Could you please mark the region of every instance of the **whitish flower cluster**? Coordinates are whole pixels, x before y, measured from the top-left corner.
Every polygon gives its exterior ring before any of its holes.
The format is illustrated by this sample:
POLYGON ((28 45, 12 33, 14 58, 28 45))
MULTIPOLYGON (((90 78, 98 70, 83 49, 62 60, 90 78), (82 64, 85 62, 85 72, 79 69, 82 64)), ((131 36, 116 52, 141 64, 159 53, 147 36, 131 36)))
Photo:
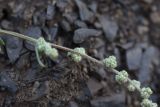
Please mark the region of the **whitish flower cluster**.
POLYGON ((113 69, 117 67, 117 63, 116 58, 115 56, 109 56, 109 57, 104 59, 103 62, 106 67, 111 68, 113 69))
POLYGON ((58 53, 57 49, 50 47, 52 46, 48 43, 46 43, 44 52, 46 56, 48 56, 53 60, 54 60, 58 57, 58 53))
POLYGON ((124 70, 123 70, 119 72, 118 73, 115 77, 115 79, 119 84, 126 83, 128 80, 128 73, 124 70))
MULTIPOLYGON (((68 52, 68 56, 71 56, 72 60, 76 62, 80 62, 82 60, 82 56, 78 54, 70 52, 68 52)), ((85 49, 80 47, 81 48, 75 48, 74 51, 81 54, 85 54, 85 49)))
MULTIPOLYGON (((123 71, 118 72, 115 77, 115 79, 119 84, 123 84, 128 82, 128 87, 127 85, 128 90, 133 92, 133 91, 137 90, 136 89, 140 91, 141 96, 143 99, 142 103, 141 101, 141 106, 144 107, 157 107, 157 104, 152 102, 152 101, 148 99, 152 93, 152 90, 149 88, 142 88, 141 90, 141 85, 139 81, 135 80, 131 80, 128 78, 128 74, 125 70, 121 70, 123 71)), ((104 59, 103 62, 103 63, 105 66, 105 67, 113 69, 117 67, 117 62, 115 57, 113 56, 109 56, 109 57, 104 59)))
POLYGON ((147 99, 143 99, 142 104, 141 102, 141 107, 158 107, 158 105, 157 104, 152 102, 151 100, 147 99))
POLYGON ((37 40, 36 44, 35 49, 36 47, 37 52, 36 50, 37 53, 36 53, 39 63, 41 63, 40 65, 42 65, 42 63, 40 61, 39 57, 39 53, 43 53, 47 56, 51 58, 53 60, 54 60, 58 57, 58 53, 57 49, 51 47, 50 43, 48 43, 44 40, 45 39, 41 37, 37 40))
POLYGON ((127 89, 128 87, 128 90, 132 92, 136 90, 136 89, 140 89, 140 82, 136 80, 131 80, 129 83, 127 89))
POLYGON ((131 80, 128 85, 128 90, 130 91, 134 91, 136 89, 140 90, 141 97, 143 98, 142 102, 141 103, 141 107, 158 107, 158 105, 157 104, 152 102, 152 101, 148 99, 152 93, 152 91, 149 87, 145 88, 142 88, 141 90, 140 86, 140 82, 135 80, 131 80))
POLYGON ((140 92, 142 98, 147 99, 148 99, 153 92, 152 91, 149 87, 145 88, 142 88, 140 92))

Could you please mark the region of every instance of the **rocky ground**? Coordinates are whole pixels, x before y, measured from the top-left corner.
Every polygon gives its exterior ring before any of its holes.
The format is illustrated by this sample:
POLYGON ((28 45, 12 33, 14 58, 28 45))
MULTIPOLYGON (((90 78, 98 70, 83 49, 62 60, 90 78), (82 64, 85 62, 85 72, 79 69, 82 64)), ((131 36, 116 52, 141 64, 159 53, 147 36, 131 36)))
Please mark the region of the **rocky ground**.
MULTIPOLYGON (((56 0, 0 0, 0 28, 21 33, 35 38, 44 37, 47 41, 70 48, 79 47, 84 47, 89 55, 97 59, 101 60, 110 55, 115 55, 118 60, 118 70, 126 69, 130 75, 130 78, 140 80, 143 86, 150 86, 155 93, 150 98, 156 102, 160 102, 160 82, 159 78, 160 74, 160 8, 160 0, 56 0)), ((117 84, 114 79, 114 74, 110 73, 88 60, 84 60, 79 63, 75 63, 69 59, 64 51, 60 51, 60 55, 57 61, 52 61, 44 56, 41 60, 49 66, 46 68, 41 68, 37 62, 33 46, 28 41, 24 41, 18 38, 12 37, 7 35, 1 34, 1 38, 5 41, 5 46, 1 46, 0 57, 0 107, 140 107, 139 104, 141 100, 138 92, 130 93, 124 87, 117 84)))

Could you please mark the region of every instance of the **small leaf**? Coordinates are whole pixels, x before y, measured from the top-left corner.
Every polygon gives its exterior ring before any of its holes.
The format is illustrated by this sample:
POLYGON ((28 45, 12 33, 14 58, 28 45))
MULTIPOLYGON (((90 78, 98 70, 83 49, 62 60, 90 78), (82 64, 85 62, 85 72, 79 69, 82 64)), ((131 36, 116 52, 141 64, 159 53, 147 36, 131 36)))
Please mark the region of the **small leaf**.
POLYGON ((0 46, 5 45, 4 41, 0 38, 0 46))

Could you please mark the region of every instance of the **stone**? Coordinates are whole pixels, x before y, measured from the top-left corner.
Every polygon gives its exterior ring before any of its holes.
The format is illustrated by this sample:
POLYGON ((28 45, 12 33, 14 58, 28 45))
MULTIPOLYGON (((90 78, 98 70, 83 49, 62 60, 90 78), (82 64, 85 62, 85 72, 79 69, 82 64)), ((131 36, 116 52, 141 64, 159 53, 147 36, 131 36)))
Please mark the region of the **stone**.
POLYGON ((91 22, 93 21, 94 16, 93 12, 88 9, 87 5, 80 0, 75 0, 76 5, 78 6, 79 12, 80 17, 82 21, 86 21, 91 22))
POLYGON ((87 38, 92 37, 96 37, 101 35, 103 33, 99 30, 93 29, 84 28, 80 28, 76 30, 75 30, 73 38, 74 43, 80 43, 84 42, 87 38))
POLYGON ((155 11, 157 12, 152 12, 150 15, 151 21, 156 24, 160 24, 160 12, 159 12, 155 11))
POLYGON ((1 72, 0 75, 0 87, 5 89, 11 93, 13 94, 17 92, 18 89, 16 83, 8 76, 6 72, 1 72))
POLYGON ((100 22, 102 26, 102 28, 105 34, 105 36, 108 40, 112 42, 114 39, 115 41, 116 36, 117 38, 117 33, 119 28, 117 23, 116 22, 116 21, 110 19, 109 17, 105 16, 100 16, 98 17, 100 22))
POLYGON ((144 85, 147 85, 148 82, 151 81, 152 75, 151 74, 153 70, 153 62, 157 62, 157 59, 159 62, 159 53, 158 49, 152 46, 151 46, 149 47, 145 50, 145 51, 142 56, 142 60, 138 76, 138 80, 144 85))
POLYGON ((129 70, 135 70, 139 69, 141 65, 139 64, 141 64, 142 54, 142 49, 138 47, 134 47, 136 48, 129 49, 127 50, 126 55, 127 65, 129 70))
POLYGON ((148 33, 149 29, 148 26, 138 26, 138 32, 140 35, 144 35, 142 34, 148 33))
MULTIPOLYGON (((27 36, 32 37, 36 39, 37 39, 42 36, 42 33, 40 27, 34 26, 33 26, 29 27, 29 28, 25 30, 24 34, 27 36)), ((35 49, 35 48, 32 42, 28 41, 25 41, 25 45, 27 49, 34 51, 35 49)))
POLYGON ((91 78, 87 81, 87 85, 89 89, 92 96, 94 96, 94 94, 96 94, 99 90, 103 88, 102 84, 94 79, 92 78, 91 78))
POLYGON ((13 63, 19 58, 22 47, 22 42, 19 38, 13 37, 7 37, 6 46, 7 54, 9 59, 11 63, 13 63))

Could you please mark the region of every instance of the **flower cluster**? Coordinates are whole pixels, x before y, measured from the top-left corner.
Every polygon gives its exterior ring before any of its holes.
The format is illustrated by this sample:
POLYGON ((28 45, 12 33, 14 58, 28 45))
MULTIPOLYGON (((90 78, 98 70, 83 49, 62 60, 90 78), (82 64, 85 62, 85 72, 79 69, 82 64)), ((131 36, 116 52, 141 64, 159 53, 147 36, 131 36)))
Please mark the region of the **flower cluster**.
POLYGON ((146 99, 150 97, 150 96, 153 92, 152 91, 149 87, 145 88, 142 88, 140 92, 142 98, 146 99))
POLYGON ((39 53, 43 53, 47 56, 51 58, 53 60, 54 60, 58 57, 58 53, 57 49, 51 47, 50 43, 48 43, 44 40, 45 39, 41 37, 38 39, 37 40, 35 48, 37 50, 36 53, 39 64, 43 67, 44 67, 43 63, 40 61, 39 57, 39 53))
POLYGON ((128 73, 124 70, 119 72, 118 73, 115 77, 115 79, 119 84, 126 83, 128 80, 128 73))
MULTIPOLYGON (((135 80, 131 80, 128 78, 128 74, 127 71, 123 70, 119 72, 118 71, 115 77, 115 80, 120 84, 128 83, 128 87, 127 85, 128 90, 132 92, 136 90, 137 88, 138 92, 139 90, 142 98, 143 98, 141 104, 142 107, 157 107, 157 104, 152 102, 152 101, 148 99, 152 93, 152 90, 149 88, 141 88, 141 85, 139 81, 135 80)), ((105 66, 105 67, 113 69, 117 67, 117 65, 116 58, 113 56, 109 56, 111 57, 106 58, 102 61, 105 66)))
POLYGON ((116 58, 115 56, 109 56, 109 57, 104 59, 103 62, 105 66, 109 68, 113 68, 113 69, 117 67, 117 63, 116 58))
POLYGON ((140 85, 141 85, 139 81, 135 80, 131 80, 129 83, 127 89, 128 87, 128 90, 132 92, 136 90, 136 89, 140 89, 140 85))
MULTIPOLYGON (((71 56, 72 60, 76 62, 80 62, 82 60, 82 56, 78 54, 74 53, 68 52, 68 56, 71 56)), ((81 54, 85 54, 85 49, 80 47, 81 48, 75 48, 74 51, 81 54)))
POLYGON ((157 104, 152 102, 151 100, 147 99, 143 99, 143 101, 141 103, 141 107, 158 107, 158 105, 157 104))
POLYGON ((53 60, 57 58, 58 57, 58 53, 57 49, 51 47, 50 43, 48 43, 43 39, 45 38, 40 37, 37 41, 36 47, 38 51, 38 52, 43 53, 45 53, 46 56, 48 56, 53 60))

